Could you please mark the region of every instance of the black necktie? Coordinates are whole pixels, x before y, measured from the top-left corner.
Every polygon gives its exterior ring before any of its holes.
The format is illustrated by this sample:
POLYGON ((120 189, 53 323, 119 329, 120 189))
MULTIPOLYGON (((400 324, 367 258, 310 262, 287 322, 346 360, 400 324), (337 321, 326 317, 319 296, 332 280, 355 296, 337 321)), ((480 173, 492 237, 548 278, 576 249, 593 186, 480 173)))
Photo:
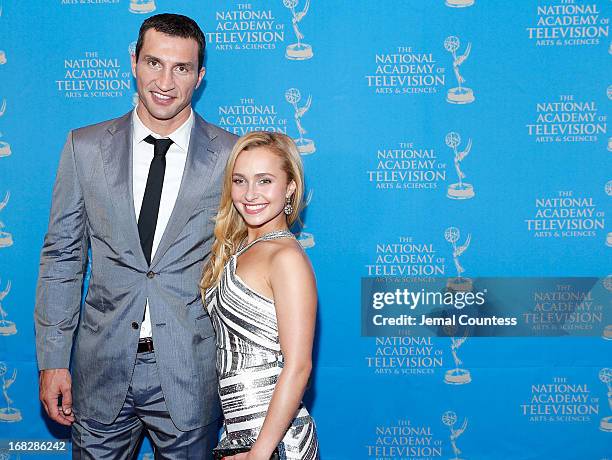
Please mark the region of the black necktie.
POLYGON ((143 252, 148 263, 150 264, 152 251, 153 242, 158 216, 165 172, 166 164, 166 158, 165 156, 173 141, 167 138, 157 139, 150 135, 143 139, 148 143, 154 145, 154 156, 150 165, 147 181, 138 221, 138 228, 141 245, 143 252))

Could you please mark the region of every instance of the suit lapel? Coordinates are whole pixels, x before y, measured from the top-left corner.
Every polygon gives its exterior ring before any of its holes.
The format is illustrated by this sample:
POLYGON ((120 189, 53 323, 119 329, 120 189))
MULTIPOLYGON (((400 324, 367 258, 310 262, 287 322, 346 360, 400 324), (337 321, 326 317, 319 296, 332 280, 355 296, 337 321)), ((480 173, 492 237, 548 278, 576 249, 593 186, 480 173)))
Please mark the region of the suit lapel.
POLYGON ((111 198, 116 210, 117 223, 122 228, 128 247, 133 250, 136 257, 146 267, 146 260, 141 248, 134 206, 133 189, 133 179, 132 122, 131 118, 132 112, 127 113, 108 129, 108 135, 102 139, 101 151, 107 184, 109 188, 111 198))
POLYGON ((191 134, 185 167, 177 199, 165 230, 152 260, 151 267, 156 265, 176 239, 193 213, 194 208, 202 199, 202 190, 209 186, 213 170, 218 158, 218 152, 213 146, 214 137, 208 131, 206 122, 194 112, 195 119, 191 134))

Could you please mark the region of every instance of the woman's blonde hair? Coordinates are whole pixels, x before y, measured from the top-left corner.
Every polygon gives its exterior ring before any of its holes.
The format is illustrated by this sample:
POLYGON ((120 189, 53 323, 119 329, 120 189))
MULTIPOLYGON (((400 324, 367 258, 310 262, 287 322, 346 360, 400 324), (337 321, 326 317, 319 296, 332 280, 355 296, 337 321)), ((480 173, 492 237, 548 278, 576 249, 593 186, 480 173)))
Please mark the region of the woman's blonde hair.
POLYGON ((224 267, 231 256, 238 250, 238 246, 247 237, 247 228, 242 217, 236 209, 232 201, 231 194, 233 172, 237 157, 240 153, 261 147, 268 149, 282 159, 281 169, 286 172, 288 185, 293 179, 296 186, 295 190, 289 199, 293 209, 287 217, 287 223, 289 227, 297 221, 301 212, 304 189, 303 167, 300 155, 295 144, 291 138, 281 133, 261 131, 253 131, 239 138, 229 157, 224 174, 219 210, 215 219, 214 240, 212 245, 210 258, 205 267, 200 284, 203 298, 206 290, 219 282, 224 267))

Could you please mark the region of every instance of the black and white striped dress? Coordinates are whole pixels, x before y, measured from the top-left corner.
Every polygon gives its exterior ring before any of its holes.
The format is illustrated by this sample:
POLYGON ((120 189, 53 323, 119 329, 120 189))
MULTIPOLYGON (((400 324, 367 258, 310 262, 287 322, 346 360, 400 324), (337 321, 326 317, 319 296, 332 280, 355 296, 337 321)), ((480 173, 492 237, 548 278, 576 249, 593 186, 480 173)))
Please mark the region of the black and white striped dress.
MULTIPOLYGON (((224 420, 223 433, 220 446, 253 445, 263 424, 276 383, 283 367, 284 360, 280 346, 274 301, 250 289, 236 274, 236 261, 239 255, 260 241, 294 236, 289 231, 275 231, 258 238, 231 257, 224 268, 219 284, 207 290, 206 303, 216 333, 217 347, 217 371, 219 379, 219 391, 224 420)), ((279 446, 280 458, 290 460, 313 460, 319 458, 319 450, 314 421, 304 406, 300 404, 294 419, 279 446)))

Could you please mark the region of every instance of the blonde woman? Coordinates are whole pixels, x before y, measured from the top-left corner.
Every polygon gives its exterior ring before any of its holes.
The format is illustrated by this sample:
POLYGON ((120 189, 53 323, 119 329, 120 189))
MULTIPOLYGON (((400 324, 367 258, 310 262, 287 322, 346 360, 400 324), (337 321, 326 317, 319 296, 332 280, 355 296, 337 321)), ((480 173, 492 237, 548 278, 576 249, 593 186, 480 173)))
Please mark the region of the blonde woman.
POLYGON ((220 208, 216 217, 215 238, 209 262, 204 271, 201 286, 217 337, 217 367, 221 404, 224 416, 224 431, 216 453, 217 457, 232 460, 319 459, 319 451, 314 422, 301 401, 310 375, 317 300, 315 279, 309 260, 288 228, 298 219, 304 189, 303 172, 300 156, 292 139, 280 133, 252 132, 240 138, 231 153, 225 173, 220 208))

